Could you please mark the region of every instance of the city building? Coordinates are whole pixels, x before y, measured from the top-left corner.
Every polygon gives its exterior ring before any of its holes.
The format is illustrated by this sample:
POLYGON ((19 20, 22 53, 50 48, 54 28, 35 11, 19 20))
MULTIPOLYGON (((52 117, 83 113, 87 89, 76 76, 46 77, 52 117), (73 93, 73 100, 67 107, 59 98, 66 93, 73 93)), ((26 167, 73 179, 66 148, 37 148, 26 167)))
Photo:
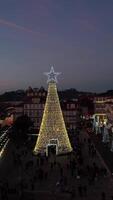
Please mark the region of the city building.
POLYGON ((105 95, 106 96, 99 95, 95 97, 94 100, 94 113, 93 117, 94 121, 94 124, 93 124, 97 131, 96 131, 98 134, 98 130, 104 125, 109 128, 113 126, 113 96, 105 95))
MULTIPOLYGON (((26 90, 24 98, 18 101, 8 101, 0 104, 2 109, 0 114, 3 115, 2 113, 6 112, 5 113, 5 117, 9 117, 9 121, 11 115, 11 119, 14 121, 19 117, 23 115, 27 115, 33 121, 34 125, 34 129, 39 130, 41 123, 42 118, 46 100, 47 92, 43 87, 39 88, 34 88, 30 87, 26 90), (13 113, 13 117, 12 119, 12 115, 13 113)), ((60 103, 66 127, 68 130, 72 130, 74 131, 76 127, 76 116, 77 110, 79 106, 79 101, 76 95, 75 98, 67 98, 62 98, 62 95, 65 93, 59 92, 60 98, 60 103)), ((87 113, 87 108, 83 108, 84 112, 87 113)), ((3 121, 1 117, 1 124, 3 124, 4 120, 3 121)))
MULTIPOLYGON (((46 100, 47 92, 42 86, 40 89, 36 88, 32 89, 34 88, 29 87, 26 91, 26 95, 24 99, 23 98, 23 103, 16 104, 14 107, 15 110, 14 115, 14 119, 15 119, 23 114, 28 116, 33 121, 34 125, 34 129, 39 130, 41 123, 42 118, 45 104, 46 100)), ((60 105, 61 103, 61 107, 63 114, 64 118, 67 129, 71 130, 75 130, 76 126, 76 113, 78 106, 78 99, 75 99, 71 100, 61 100, 60 105)))
POLYGON ((65 100, 61 101, 61 106, 64 118, 65 123, 68 130, 73 130, 73 132, 76 128, 76 117, 78 105, 78 100, 76 99, 74 100, 65 100))
POLYGON ((43 87, 39 88, 41 89, 34 88, 36 89, 32 89, 30 86, 29 88, 26 92, 26 98, 24 99, 23 106, 23 111, 24 115, 26 115, 33 121, 34 125, 34 129, 38 129, 39 130, 44 109, 44 107, 46 99, 46 95, 47 93, 43 87))
POLYGON ((106 96, 98 96, 94 97, 94 118, 97 123, 105 123, 106 125, 107 120, 106 105, 107 102, 109 102, 109 98, 106 96))

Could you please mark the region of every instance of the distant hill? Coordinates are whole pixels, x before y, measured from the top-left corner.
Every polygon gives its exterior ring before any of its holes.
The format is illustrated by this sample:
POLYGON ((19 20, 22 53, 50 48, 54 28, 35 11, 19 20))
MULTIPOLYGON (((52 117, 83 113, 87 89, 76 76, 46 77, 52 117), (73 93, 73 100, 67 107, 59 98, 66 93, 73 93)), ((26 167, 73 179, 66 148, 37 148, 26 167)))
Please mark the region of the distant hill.
MULTIPOLYGON (((0 102, 9 101, 22 101, 26 94, 27 93, 23 90, 19 90, 15 91, 5 92, 5 93, 0 95, 0 102)), ((59 95, 59 98, 62 99, 74 99, 78 97, 79 93, 76 89, 71 89, 73 88, 62 91, 58 91, 59 95)))
POLYGON ((97 94, 97 96, 113 96, 113 90, 110 90, 106 91, 107 92, 97 94))
POLYGON ((5 92, 5 93, 0 95, 0 102, 11 101, 19 101, 23 100, 23 99, 25 96, 25 91, 23 90, 19 90, 15 91, 5 92))
MULTIPOLYGON (((101 96, 113 96, 113 90, 109 90, 103 93, 95 93, 87 92, 77 91, 76 89, 72 88, 68 89, 67 89, 63 91, 58 91, 59 96, 60 100, 63 99, 61 100, 66 99, 66 100, 71 99, 75 99, 81 96, 96 96, 94 95, 101 96)), ((17 91, 12 91, 6 92, 0 95, 0 102, 11 101, 22 101, 26 95, 26 91, 22 90, 15 90, 17 91)))
POLYGON ((79 93, 76 89, 70 88, 72 89, 68 89, 63 91, 58 91, 59 97, 61 99, 74 99, 78 97, 79 93))

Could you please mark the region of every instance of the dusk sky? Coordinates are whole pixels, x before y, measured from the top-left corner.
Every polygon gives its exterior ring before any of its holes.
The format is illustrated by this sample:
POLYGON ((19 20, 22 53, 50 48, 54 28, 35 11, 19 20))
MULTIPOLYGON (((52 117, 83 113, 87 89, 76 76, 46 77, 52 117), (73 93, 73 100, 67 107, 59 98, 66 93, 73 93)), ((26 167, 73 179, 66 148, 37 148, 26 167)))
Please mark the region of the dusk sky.
POLYGON ((102 92, 113 88, 113 0, 0 0, 0 93, 6 91, 18 89, 27 89, 28 86, 37 87, 43 86, 48 87, 46 82, 47 78, 43 73, 49 71, 52 64, 56 72, 63 72, 58 78, 58 87, 60 90, 70 88, 74 88, 83 91, 91 91, 102 92))

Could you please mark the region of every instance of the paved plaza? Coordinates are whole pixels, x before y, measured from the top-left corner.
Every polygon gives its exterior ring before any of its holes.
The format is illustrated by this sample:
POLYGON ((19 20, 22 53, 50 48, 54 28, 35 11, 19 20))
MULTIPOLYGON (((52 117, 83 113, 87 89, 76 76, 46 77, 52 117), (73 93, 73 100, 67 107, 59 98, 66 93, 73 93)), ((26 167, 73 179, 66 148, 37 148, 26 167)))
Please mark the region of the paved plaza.
POLYGON ((106 200, 112 200, 113 190, 113 180, 110 172, 99 153, 97 151, 93 155, 90 151, 90 145, 95 151, 95 147, 89 139, 89 137, 85 130, 82 130, 75 140, 76 152, 68 155, 52 156, 48 158, 39 158, 33 155, 31 147, 25 145, 21 148, 16 147, 9 142, 9 144, 4 152, 3 156, 0 161, 0 184, 6 194, 1 193, 1 199, 18 199, 16 200, 24 199, 33 200, 38 199, 42 200, 43 199, 52 200, 63 199, 67 200, 73 199, 100 200, 105 198, 101 196, 104 192, 103 196, 106 195, 106 200), (93 175, 95 169, 96 174, 93 175), (78 158, 82 158, 81 160, 78 158))
POLYGON ((112 174, 113 172, 113 152, 110 151, 111 147, 112 146, 108 144, 110 143, 106 144, 102 142, 102 138, 101 134, 97 134, 97 135, 93 133, 94 134, 90 134, 90 136, 92 139, 96 147, 101 154, 104 159, 106 164, 111 172, 112 174))

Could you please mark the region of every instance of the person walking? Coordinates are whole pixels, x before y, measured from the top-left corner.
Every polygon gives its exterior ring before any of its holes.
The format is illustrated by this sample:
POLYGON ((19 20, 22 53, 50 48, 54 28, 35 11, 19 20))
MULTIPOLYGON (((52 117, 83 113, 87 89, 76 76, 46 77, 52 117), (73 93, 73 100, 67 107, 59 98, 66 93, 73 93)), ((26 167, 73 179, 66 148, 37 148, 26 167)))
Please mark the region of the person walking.
POLYGON ((105 192, 102 192, 101 195, 101 200, 106 200, 106 196, 105 192))
POLYGON ((87 186, 85 184, 83 187, 83 191, 85 198, 87 195, 87 186))

